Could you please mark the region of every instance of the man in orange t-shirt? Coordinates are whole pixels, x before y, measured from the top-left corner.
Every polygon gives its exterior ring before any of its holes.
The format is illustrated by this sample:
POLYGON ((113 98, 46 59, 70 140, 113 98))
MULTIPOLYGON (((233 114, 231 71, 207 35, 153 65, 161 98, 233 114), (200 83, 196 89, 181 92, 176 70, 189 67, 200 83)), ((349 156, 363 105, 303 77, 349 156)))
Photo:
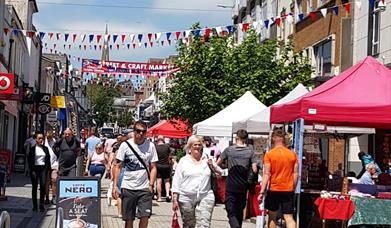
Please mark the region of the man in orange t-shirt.
POLYGON ((268 184, 270 183, 269 190, 266 195, 265 202, 265 207, 268 211, 269 218, 268 225, 271 228, 276 227, 276 221, 277 211, 281 208, 287 228, 293 228, 297 226, 293 218, 294 204, 294 192, 298 177, 298 161, 296 153, 286 148, 284 144, 284 131, 280 128, 274 128, 272 135, 272 140, 274 148, 267 153, 264 158, 264 171, 261 190, 258 199, 261 202, 268 184))

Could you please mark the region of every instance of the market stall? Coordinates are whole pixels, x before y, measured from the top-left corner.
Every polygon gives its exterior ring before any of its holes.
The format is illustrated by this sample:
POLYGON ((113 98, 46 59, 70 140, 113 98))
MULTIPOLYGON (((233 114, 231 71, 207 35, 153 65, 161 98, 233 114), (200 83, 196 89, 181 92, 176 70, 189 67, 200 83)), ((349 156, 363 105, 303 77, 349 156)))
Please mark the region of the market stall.
POLYGON ((374 128, 391 129, 391 71, 371 56, 366 58, 339 75, 331 79, 307 94, 293 101, 271 107, 271 123, 281 124, 292 123, 301 120, 302 124, 295 124, 302 138, 296 136, 294 148, 298 153, 300 158, 300 167, 302 184, 297 192, 302 203, 298 209, 300 209, 300 220, 305 220, 299 225, 309 222, 302 218, 305 214, 312 216, 314 194, 320 194, 320 190, 330 190, 331 187, 340 192, 342 187, 341 176, 347 175, 346 159, 349 137, 359 134, 360 130, 344 133, 340 131, 330 131, 331 126, 336 127, 341 126, 360 127, 369 132, 374 128), (304 125, 310 125, 312 129, 305 129, 304 125), (327 139, 329 143, 323 143, 322 137, 327 139), (307 205, 306 198, 313 201, 307 205), (335 174, 341 177, 330 179, 335 174), (301 192, 311 193, 313 195, 306 195, 301 192), (301 208, 306 204, 309 208, 301 208))
POLYGON ((190 137, 191 135, 191 131, 186 123, 180 120, 163 120, 158 123, 149 129, 148 128, 147 135, 149 137, 154 137, 160 135, 170 138, 183 138, 190 137))

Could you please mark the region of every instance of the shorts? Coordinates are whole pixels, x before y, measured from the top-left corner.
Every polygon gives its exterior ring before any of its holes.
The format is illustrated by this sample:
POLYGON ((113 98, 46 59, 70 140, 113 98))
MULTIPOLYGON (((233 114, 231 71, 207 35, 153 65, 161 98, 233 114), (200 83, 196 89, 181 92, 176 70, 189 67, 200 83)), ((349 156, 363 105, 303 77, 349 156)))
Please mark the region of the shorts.
POLYGON ((105 165, 97 164, 91 164, 90 167, 90 175, 92 176, 96 176, 94 175, 100 174, 101 178, 102 177, 105 171, 105 165))
POLYGON ((168 179, 171 177, 171 168, 169 167, 157 167, 157 178, 168 179))
POLYGON ((283 214, 293 214, 294 210, 294 192, 276 192, 268 191, 265 200, 265 208, 270 211, 277 211, 280 209, 283 214))
POLYGON ((136 216, 136 209, 137 211, 137 218, 150 217, 152 213, 152 203, 153 193, 149 192, 147 189, 143 190, 131 190, 123 188, 121 189, 122 207, 122 217, 124 221, 135 220, 136 216))

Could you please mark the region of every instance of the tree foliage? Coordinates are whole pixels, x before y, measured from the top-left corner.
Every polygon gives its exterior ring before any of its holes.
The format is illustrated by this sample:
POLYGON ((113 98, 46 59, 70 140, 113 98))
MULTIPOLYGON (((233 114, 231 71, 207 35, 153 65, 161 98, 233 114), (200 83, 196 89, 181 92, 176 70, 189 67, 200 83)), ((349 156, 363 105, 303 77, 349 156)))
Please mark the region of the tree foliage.
POLYGON ((94 115, 94 118, 97 123, 98 128, 99 127, 103 126, 103 123, 107 122, 110 118, 110 113, 112 112, 112 108, 113 102, 115 97, 120 97, 121 93, 118 89, 111 87, 107 87, 103 85, 99 84, 90 84, 88 85, 87 86, 87 96, 91 104, 92 110, 96 115, 94 115))
POLYGON ((163 116, 170 118, 178 118, 187 119, 192 125, 213 115, 243 95, 246 91, 250 91, 262 102, 266 105, 271 105, 289 92, 299 83, 310 85, 312 69, 307 59, 299 52, 293 52, 293 46, 291 42, 286 45, 282 45, 271 39, 260 44, 258 35, 251 30, 244 41, 239 45, 235 45, 232 38, 214 36, 206 41, 201 38, 194 38, 189 45, 181 44, 178 47, 179 56, 176 64, 180 68, 180 72, 173 76, 169 92, 161 95, 164 105, 162 109, 163 116))
POLYGON ((119 128, 120 127, 126 127, 126 128, 132 125, 133 121, 133 113, 130 111, 126 112, 124 112, 119 116, 117 120, 119 128))

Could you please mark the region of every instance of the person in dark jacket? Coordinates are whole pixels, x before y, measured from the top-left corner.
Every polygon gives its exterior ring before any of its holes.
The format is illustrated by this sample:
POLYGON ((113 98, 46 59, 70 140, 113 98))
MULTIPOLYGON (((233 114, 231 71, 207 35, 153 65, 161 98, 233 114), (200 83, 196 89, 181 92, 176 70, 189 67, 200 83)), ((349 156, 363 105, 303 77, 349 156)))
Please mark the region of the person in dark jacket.
POLYGON ((38 131, 35 136, 36 144, 30 148, 30 152, 28 155, 28 163, 30 172, 30 176, 32 184, 32 193, 33 211, 37 211, 37 196, 38 182, 40 186, 40 201, 39 208, 42 213, 46 209, 44 208, 45 186, 45 180, 47 175, 50 168, 50 156, 48 148, 43 144, 44 138, 44 134, 38 131))
POLYGON ((73 131, 69 128, 67 128, 64 132, 64 137, 56 142, 53 147, 53 151, 58 158, 59 162, 59 166, 58 175, 60 176, 64 176, 75 177, 76 175, 76 160, 77 158, 80 154, 80 143, 73 134, 73 131))

